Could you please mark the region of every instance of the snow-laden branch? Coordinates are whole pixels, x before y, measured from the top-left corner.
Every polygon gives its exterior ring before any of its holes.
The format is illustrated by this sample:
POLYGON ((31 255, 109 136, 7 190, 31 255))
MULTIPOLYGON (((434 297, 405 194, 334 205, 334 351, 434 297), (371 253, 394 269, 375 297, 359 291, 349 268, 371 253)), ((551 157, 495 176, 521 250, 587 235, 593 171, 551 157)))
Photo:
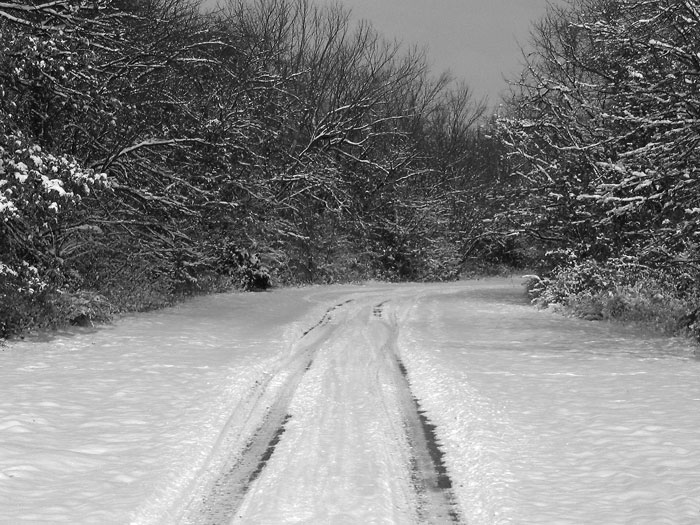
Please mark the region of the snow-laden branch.
POLYGON ((102 166, 104 170, 118 158, 143 148, 166 146, 173 146, 179 144, 207 144, 208 142, 203 139, 197 138, 183 138, 181 139, 148 139, 121 149, 109 158, 100 160, 94 163, 93 166, 102 166))

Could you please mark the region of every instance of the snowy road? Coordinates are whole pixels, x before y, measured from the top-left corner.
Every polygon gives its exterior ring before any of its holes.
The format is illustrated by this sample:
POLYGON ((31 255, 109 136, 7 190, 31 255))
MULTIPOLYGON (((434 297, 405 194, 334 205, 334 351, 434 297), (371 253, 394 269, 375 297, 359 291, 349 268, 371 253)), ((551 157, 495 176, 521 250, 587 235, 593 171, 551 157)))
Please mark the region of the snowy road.
POLYGON ((698 523, 700 516, 700 365, 690 347, 679 341, 641 337, 632 330, 567 319, 534 310, 524 303, 518 281, 504 279, 441 285, 382 285, 315 287, 260 294, 227 294, 198 299, 173 309, 125 318, 109 327, 61 335, 49 341, 24 341, 0 351, 0 523, 268 524, 463 523, 475 524, 698 523))
MULTIPOLYGON (((209 468, 209 473, 221 473, 209 481, 184 520, 193 523, 227 523, 232 520, 253 523, 309 522, 318 523, 440 523, 459 522, 449 479, 427 422, 422 418, 404 375, 397 348, 398 322, 390 301, 377 302, 369 296, 343 301, 329 308, 317 323, 308 328, 294 345, 289 356, 269 379, 259 384, 243 408, 246 415, 245 425, 230 430, 229 444, 218 453, 224 455, 223 467, 209 468), (239 451, 242 436, 247 438, 244 452, 239 451)), ((241 420, 237 412, 232 417, 241 420)))

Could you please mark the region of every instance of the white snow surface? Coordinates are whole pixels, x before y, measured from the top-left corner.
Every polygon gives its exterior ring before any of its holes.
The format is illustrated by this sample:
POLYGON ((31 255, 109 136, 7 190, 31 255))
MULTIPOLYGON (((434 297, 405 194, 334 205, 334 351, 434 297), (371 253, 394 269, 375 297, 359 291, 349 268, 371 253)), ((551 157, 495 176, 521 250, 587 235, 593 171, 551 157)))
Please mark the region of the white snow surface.
POLYGON ((496 279, 434 285, 397 285, 375 284, 288 289, 256 294, 224 294, 196 299, 167 310, 124 317, 112 325, 15 342, 0 350, 0 524, 52 523, 140 524, 198 523, 191 504, 213 479, 221 455, 231 444, 222 437, 228 429, 246 429, 259 414, 244 410, 249 394, 264 383, 270 396, 283 386, 301 341, 316 345, 313 363, 302 373, 289 401, 289 420, 271 459, 249 487, 233 523, 415 523, 417 519, 409 465, 410 452, 396 399, 397 382, 387 352, 394 351, 405 365, 412 392, 436 428, 462 520, 470 524, 663 524, 700 523, 700 363, 685 342, 641 335, 638 330, 564 318, 532 309, 523 299, 519 279, 496 279))

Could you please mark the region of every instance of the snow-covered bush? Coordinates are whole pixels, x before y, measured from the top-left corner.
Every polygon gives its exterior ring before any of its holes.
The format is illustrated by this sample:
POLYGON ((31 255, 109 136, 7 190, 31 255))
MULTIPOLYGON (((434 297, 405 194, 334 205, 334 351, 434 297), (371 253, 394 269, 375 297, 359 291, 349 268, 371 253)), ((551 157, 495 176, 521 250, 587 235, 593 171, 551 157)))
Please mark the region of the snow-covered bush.
POLYGON ((683 319, 697 306, 700 297, 697 293, 697 283, 690 283, 686 289, 681 286, 684 281, 691 280, 692 276, 681 270, 672 272, 652 268, 639 263, 635 258, 623 257, 600 263, 590 259, 559 267, 550 277, 528 276, 525 285, 532 302, 539 307, 552 307, 570 314, 592 320, 613 320, 642 325, 648 328, 671 333, 689 331, 695 335, 700 334, 700 327, 690 323, 683 323, 683 319))
POLYGON ((82 290, 74 292, 59 292, 56 294, 52 305, 55 312, 55 316, 62 324, 66 320, 71 324, 82 326, 91 325, 96 322, 101 322, 108 321, 112 315, 112 306, 108 300, 100 294, 92 291, 82 290))
POLYGON ((0 189, 2 193, 3 205, 0 209, 4 220, 18 217, 23 214, 27 215, 30 208, 48 218, 60 217, 62 211, 80 203, 82 197, 90 194, 93 188, 105 188, 107 180, 106 174, 82 167, 75 159, 65 155, 54 155, 45 151, 21 132, 3 133, 3 123, 0 119, 0 189))
POLYGON ((70 156, 49 154, 19 131, 7 132, 9 117, 0 115, 0 309, 0 334, 7 335, 40 324, 39 319, 43 317, 45 325, 57 323, 61 313, 50 307, 56 295, 68 282, 66 260, 76 247, 76 235, 88 227, 83 200, 94 192, 106 190, 108 186, 105 175, 83 167, 70 156))
POLYGON ((255 254, 251 254, 248 250, 241 248, 230 242, 224 242, 214 251, 214 259, 213 266, 216 274, 230 277, 234 285, 245 290, 265 290, 271 286, 271 277, 269 271, 262 263, 259 257, 255 254))
POLYGON ((55 155, 45 151, 21 132, 6 132, 7 117, 0 114, 0 229, 4 238, 5 257, 29 258, 44 262, 49 254, 58 260, 69 247, 71 230, 85 226, 81 221, 82 200, 95 191, 108 189, 107 175, 83 167, 74 159, 66 155, 55 155))

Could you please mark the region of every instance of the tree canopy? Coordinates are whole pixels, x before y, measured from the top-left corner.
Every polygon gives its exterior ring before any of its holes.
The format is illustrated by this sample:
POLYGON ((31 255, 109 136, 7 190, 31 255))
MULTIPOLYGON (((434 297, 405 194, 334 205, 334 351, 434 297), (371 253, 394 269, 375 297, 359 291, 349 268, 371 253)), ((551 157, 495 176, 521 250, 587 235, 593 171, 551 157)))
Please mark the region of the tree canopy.
POLYGON ((240 286, 253 289, 276 282, 327 282, 375 277, 391 279, 442 279, 455 277, 485 213, 481 190, 494 176, 490 159, 498 148, 479 122, 486 103, 474 100, 468 88, 444 76, 432 76, 422 53, 383 39, 369 24, 351 24, 348 12, 339 7, 320 8, 306 0, 232 0, 213 14, 186 0, 5 0, 0 9, 0 336, 40 324, 89 321, 109 316, 112 311, 157 307, 182 294, 240 286))
POLYGON ((4 0, 0 10, 0 337, 29 327, 104 319, 116 311, 158 307, 184 294, 238 288, 266 288, 270 283, 331 282, 378 278, 392 280, 445 280, 485 261, 541 268, 569 282, 565 289, 610 292, 615 286, 641 287, 637 274, 680 296, 695 297, 700 289, 698 166, 700 162, 700 6, 697 0, 574 0, 565 8, 552 7, 534 29, 525 69, 496 115, 490 118, 485 101, 475 100, 467 84, 430 71, 424 53, 385 39, 366 23, 355 24, 342 6, 318 7, 309 0, 230 0, 215 12, 205 12, 189 0, 4 0))

